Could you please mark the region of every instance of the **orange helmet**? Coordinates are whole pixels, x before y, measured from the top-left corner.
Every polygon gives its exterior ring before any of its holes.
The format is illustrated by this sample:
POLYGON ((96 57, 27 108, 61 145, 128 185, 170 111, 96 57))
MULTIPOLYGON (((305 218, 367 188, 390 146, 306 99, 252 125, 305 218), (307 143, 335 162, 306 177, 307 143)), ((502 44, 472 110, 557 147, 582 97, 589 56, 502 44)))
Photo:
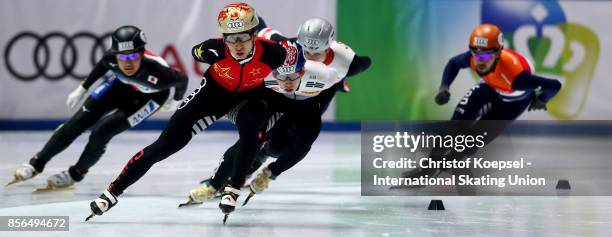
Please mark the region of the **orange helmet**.
POLYGON ((220 32, 224 34, 228 34, 244 32, 253 29, 257 26, 259 22, 258 17, 254 8, 249 5, 245 3, 233 3, 225 6, 220 12, 218 16, 218 27, 220 32))
POLYGON ((497 50, 503 48, 504 43, 503 42, 503 35, 499 28, 495 25, 491 24, 481 24, 475 28, 472 32, 470 36, 469 43, 469 49, 495 49, 497 50))

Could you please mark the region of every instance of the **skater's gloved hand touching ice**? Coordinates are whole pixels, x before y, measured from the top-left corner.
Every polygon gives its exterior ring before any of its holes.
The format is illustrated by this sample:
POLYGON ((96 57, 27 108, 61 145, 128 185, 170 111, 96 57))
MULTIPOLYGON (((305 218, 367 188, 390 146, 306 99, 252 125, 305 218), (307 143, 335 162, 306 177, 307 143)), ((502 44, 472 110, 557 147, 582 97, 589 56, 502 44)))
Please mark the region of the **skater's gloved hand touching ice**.
POLYGON ((75 90, 68 95, 67 102, 66 102, 68 107, 70 108, 74 108, 83 98, 87 91, 82 85, 79 85, 75 90))

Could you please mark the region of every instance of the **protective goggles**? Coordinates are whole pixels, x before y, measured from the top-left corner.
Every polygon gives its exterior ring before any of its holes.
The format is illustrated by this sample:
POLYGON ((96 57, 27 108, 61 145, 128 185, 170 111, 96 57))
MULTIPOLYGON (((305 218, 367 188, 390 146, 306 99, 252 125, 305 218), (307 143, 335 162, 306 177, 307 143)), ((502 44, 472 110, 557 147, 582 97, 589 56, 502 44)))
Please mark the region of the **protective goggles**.
POLYGON ((282 81, 288 81, 286 80, 292 81, 296 80, 302 77, 304 73, 304 70, 301 70, 301 71, 289 74, 282 74, 282 75, 275 72, 273 74, 276 79, 282 81))
POLYGON ((224 41, 228 43, 239 43, 237 42, 243 43, 248 41, 252 39, 252 34, 250 33, 241 33, 237 34, 234 34, 224 35, 224 41))
POLYGON ((489 61, 494 59, 498 53, 500 51, 496 50, 483 51, 472 49, 470 51, 475 60, 480 61, 489 61))
POLYGON ((119 59, 125 61, 129 60, 131 61, 136 60, 140 58, 140 53, 138 52, 133 52, 135 53, 123 54, 118 54, 119 59))

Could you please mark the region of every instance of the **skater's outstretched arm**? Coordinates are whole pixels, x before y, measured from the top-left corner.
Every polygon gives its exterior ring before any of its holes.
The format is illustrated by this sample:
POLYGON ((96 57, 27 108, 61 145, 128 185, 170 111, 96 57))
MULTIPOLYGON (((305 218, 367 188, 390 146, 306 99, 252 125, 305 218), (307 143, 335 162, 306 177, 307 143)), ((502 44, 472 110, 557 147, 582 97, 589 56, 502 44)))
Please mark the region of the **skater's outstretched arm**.
POLYGON ((469 67, 470 65, 471 52, 468 51, 451 58, 445 67, 443 74, 441 83, 437 94, 435 98, 435 102, 439 105, 443 105, 447 103, 450 99, 450 95, 449 88, 452 83, 458 74, 459 70, 465 68, 469 67))
POLYGON ((452 83, 458 74, 460 69, 468 68, 470 65, 470 60, 471 54, 469 50, 456 56, 450 59, 445 67, 443 74, 441 83, 440 88, 449 88, 452 83))
POLYGON ((109 54, 105 54, 101 60, 96 63, 96 64, 92 70, 86 78, 81 82, 81 86, 86 89, 88 89, 101 77, 107 72, 111 69, 108 66, 109 58, 113 57, 115 55, 109 54))
POLYGON ((365 71, 370 67, 371 63, 371 59, 367 56, 363 56, 355 55, 352 60, 347 74, 346 77, 351 77, 365 71))

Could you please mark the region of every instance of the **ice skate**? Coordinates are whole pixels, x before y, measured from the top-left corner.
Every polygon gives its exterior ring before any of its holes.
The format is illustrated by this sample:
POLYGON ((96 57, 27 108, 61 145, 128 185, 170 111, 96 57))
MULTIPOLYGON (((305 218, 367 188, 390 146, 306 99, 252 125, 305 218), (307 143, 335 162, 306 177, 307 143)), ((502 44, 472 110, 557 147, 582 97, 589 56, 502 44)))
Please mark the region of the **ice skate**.
POLYGON ((273 180, 271 171, 267 168, 264 168, 261 173, 258 174, 256 178, 252 180, 250 186, 249 184, 250 189, 250 193, 246 199, 242 206, 246 205, 250 199, 251 198, 256 194, 263 192, 268 186, 271 179, 272 181, 272 178, 273 180))
POLYGON ((186 207, 190 206, 199 205, 203 203, 205 201, 210 200, 216 197, 219 193, 215 188, 210 185, 210 179, 208 179, 199 186, 198 187, 191 190, 187 202, 179 204, 178 208, 182 207, 186 207))
POLYGON ((96 215, 101 215, 106 212, 115 205, 116 205, 118 201, 116 197, 107 190, 105 190, 100 196, 100 197, 91 202, 90 205, 91 214, 84 220, 87 221, 94 217, 96 215))
POLYGON ((16 183, 25 181, 30 179, 34 177, 39 173, 32 165, 28 164, 23 164, 22 166, 16 169, 12 180, 8 182, 5 186, 6 187, 16 183))
POLYGON ((47 179, 47 186, 43 188, 37 188, 32 191, 34 192, 41 192, 56 191, 71 190, 74 188, 74 184, 75 182, 67 171, 62 171, 61 173, 55 174, 51 176, 47 179))
POLYGON ((236 188, 235 188, 228 184, 224 188, 222 193, 221 200, 219 204, 219 208, 220 208, 224 215, 223 224, 225 224, 230 213, 234 211, 235 209, 236 203, 238 198, 240 194, 240 190, 236 188))

